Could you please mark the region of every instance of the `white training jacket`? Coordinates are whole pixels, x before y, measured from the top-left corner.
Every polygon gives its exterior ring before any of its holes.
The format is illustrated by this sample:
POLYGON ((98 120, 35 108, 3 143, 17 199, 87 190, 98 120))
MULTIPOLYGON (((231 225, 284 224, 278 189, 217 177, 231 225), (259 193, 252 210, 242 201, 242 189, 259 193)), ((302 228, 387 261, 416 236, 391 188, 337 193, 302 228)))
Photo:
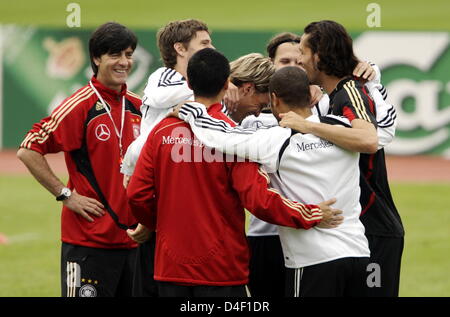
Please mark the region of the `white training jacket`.
MULTIPOLYGON (((343 210, 344 223, 335 229, 323 229, 316 227, 306 230, 278 226, 286 267, 297 268, 326 262, 345 257, 370 257, 367 239, 364 234, 364 227, 359 218, 361 207, 359 201, 360 194, 359 179, 359 153, 347 151, 327 141, 310 134, 295 133, 289 128, 276 127, 255 129, 233 128, 224 122, 210 117, 202 103, 186 103, 180 110, 180 118, 189 123, 196 137, 206 146, 214 148, 228 154, 246 158, 261 164, 270 175, 270 185, 287 198, 304 203, 315 204, 336 197, 337 201, 333 207, 343 210)), ((350 126, 348 119, 331 115, 321 118, 316 115, 312 115, 305 120, 350 126)))
POLYGON ((141 107, 142 119, 140 129, 140 136, 130 144, 124 157, 121 167, 121 173, 131 176, 133 174, 136 163, 145 142, 153 127, 161 121, 172 109, 176 105, 193 97, 193 91, 188 87, 187 82, 181 74, 173 69, 165 67, 161 67, 150 75, 144 91, 143 103, 141 107))

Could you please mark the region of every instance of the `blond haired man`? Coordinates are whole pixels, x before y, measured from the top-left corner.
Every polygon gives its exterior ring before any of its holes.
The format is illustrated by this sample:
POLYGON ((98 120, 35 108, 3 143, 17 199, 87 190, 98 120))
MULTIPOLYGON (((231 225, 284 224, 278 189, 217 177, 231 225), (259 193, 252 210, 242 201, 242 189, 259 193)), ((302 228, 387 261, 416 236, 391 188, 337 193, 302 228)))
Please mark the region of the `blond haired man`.
POLYGON ((239 104, 235 111, 229 115, 235 122, 240 124, 244 118, 250 115, 258 116, 261 112, 261 110, 269 104, 269 96, 268 92, 269 82, 271 77, 275 71, 275 68, 270 59, 258 53, 250 53, 239 58, 231 62, 230 65, 231 70, 230 79, 231 83, 238 87, 239 104))

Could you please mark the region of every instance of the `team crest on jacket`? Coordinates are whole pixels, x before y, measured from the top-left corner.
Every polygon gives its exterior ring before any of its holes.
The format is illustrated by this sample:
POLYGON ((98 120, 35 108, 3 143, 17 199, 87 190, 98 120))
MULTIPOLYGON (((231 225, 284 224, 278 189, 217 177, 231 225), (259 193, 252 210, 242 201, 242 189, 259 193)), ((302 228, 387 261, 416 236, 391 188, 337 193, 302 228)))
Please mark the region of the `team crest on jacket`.
POLYGON ((79 296, 82 297, 95 297, 97 296, 97 292, 95 287, 93 285, 89 284, 86 284, 82 286, 79 291, 79 296))
POLYGON ((95 131, 96 137, 101 141, 107 141, 110 137, 111 134, 109 128, 104 124, 100 124, 96 127, 95 131))
POLYGON ((138 124, 134 124, 132 125, 133 131, 133 135, 135 140, 138 136, 139 138, 140 132, 140 125, 138 124))

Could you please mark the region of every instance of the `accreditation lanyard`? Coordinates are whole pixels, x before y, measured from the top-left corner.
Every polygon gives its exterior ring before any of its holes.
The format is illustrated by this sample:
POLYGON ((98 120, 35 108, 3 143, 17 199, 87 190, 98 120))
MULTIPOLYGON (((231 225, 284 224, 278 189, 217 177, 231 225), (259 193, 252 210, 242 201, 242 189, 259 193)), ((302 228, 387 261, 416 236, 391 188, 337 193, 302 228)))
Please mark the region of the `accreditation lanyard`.
POLYGON ((91 80, 89 83, 91 87, 94 91, 102 104, 108 115, 114 127, 114 129, 119 141, 120 157, 120 163, 122 163, 123 157, 122 140, 122 136, 124 124, 125 116, 125 96, 122 96, 122 105, 121 120, 120 133, 116 126, 112 116, 111 111, 105 102, 100 94, 94 86, 91 80))

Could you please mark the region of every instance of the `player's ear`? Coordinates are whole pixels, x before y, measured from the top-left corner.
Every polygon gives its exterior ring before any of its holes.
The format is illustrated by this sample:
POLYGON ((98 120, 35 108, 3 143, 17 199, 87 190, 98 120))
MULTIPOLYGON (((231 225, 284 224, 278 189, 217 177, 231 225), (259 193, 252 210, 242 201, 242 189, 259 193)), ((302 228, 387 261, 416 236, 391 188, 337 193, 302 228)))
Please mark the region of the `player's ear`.
POLYGON ((318 63, 320 62, 320 58, 318 54, 319 53, 314 53, 313 56, 313 60, 315 68, 316 69, 318 69, 318 63))
POLYGON ((186 50, 186 49, 183 43, 179 42, 176 42, 174 45, 174 49, 178 55, 179 55, 184 57, 186 50))
POLYGON ((101 58, 99 57, 93 57, 93 61, 94 63, 97 67, 99 66, 101 62, 101 58))
POLYGON ((255 87, 253 83, 244 83, 242 85, 244 96, 253 95, 254 91, 255 91, 255 87))
POLYGON ((277 108, 279 104, 279 100, 275 93, 273 92, 271 92, 270 95, 270 104, 272 109, 277 108))

